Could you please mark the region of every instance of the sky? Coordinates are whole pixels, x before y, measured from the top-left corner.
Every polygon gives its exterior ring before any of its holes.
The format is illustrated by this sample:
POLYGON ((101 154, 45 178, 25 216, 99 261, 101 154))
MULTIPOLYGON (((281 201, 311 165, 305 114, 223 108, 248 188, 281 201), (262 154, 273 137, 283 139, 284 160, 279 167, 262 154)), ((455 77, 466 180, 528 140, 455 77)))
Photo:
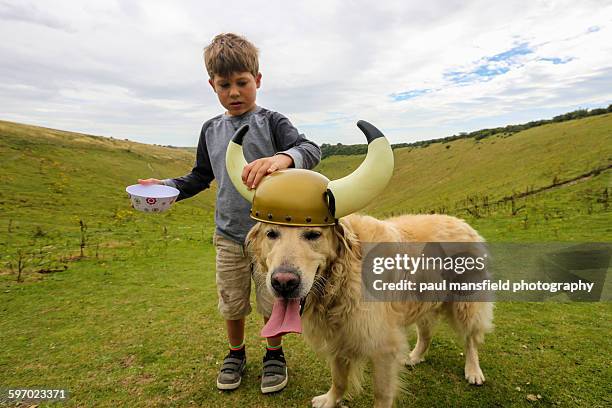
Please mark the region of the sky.
POLYGON ((217 33, 234 32, 245 36, 259 48, 262 83, 257 96, 258 105, 283 113, 306 137, 318 143, 364 143, 364 137, 354 124, 361 118, 375 124, 394 143, 431 139, 475 130, 547 118, 579 108, 607 107, 612 101, 612 1, 409 1, 249 1, 239 2, 127 0, 79 1, 0 1, 0 119, 60 129, 163 145, 196 146, 202 122, 224 111, 209 85, 201 52, 217 33))

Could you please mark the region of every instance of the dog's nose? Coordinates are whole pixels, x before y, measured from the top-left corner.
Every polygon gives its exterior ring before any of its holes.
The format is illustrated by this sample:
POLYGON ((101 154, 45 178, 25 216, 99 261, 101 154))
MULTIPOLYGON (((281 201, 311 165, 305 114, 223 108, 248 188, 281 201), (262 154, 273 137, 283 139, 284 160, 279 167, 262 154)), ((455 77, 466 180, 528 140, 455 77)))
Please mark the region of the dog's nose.
POLYGON ((271 282, 273 288, 277 293, 279 295, 285 298, 295 297, 298 294, 294 292, 296 292, 300 284, 300 277, 296 272, 283 270, 272 273, 271 282))

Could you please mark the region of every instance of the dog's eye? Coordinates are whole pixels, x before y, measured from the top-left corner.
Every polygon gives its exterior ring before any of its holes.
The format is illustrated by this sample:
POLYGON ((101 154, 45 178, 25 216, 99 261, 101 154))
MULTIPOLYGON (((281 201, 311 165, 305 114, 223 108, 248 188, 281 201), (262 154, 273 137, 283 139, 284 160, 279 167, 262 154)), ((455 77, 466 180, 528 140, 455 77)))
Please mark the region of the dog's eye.
POLYGON ((321 237, 321 232, 312 230, 314 231, 308 231, 303 234, 304 238, 307 240, 312 241, 316 240, 321 237))
POLYGON ((273 240, 279 237, 279 233, 278 231, 274 229, 271 229, 266 232, 266 237, 269 239, 273 240))

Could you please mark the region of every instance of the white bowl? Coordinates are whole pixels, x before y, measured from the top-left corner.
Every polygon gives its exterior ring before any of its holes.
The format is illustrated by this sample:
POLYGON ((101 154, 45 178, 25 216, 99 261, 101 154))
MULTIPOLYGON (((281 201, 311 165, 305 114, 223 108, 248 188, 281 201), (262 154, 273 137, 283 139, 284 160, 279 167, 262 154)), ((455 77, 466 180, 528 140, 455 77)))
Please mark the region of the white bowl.
POLYGON ((132 207, 140 211, 147 212, 163 212, 167 210, 176 199, 179 194, 179 190, 169 186, 154 184, 148 185, 137 184, 126 187, 126 191, 131 199, 132 207))

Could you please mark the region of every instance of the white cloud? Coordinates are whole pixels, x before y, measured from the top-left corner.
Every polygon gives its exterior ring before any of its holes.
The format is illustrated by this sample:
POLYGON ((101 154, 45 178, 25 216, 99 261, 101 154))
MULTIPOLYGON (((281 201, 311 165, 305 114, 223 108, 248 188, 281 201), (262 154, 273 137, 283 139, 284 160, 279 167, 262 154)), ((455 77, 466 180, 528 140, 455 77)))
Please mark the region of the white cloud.
POLYGON ((54 2, 0 1, 0 59, 0 103, 3 108, 3 119, 162 144, 195 145, 201 122, 223 111, 208 86, 201 55, 203 48, 216 33, 232 31, 244 34, 259 47, 263 84, 257 99, 261 105, 282 112, 316 142, 361 143, 363 138, 353 123, 360 118, 371 121, 385 131, 393 142, 410 141, 545 117, 579 107, 602 106, 612 103, 612 1, 536 1, 532 2, 434 1, 417 4, 402 1, 324 2, 244 2, 234 8, 218 2, 186 1, 75 1, 54 2), (531 52, 506 58, 491 59, 523 45, 531 52), (467 81, 454 81, 451 72, 469 73, 467 81), (392 94, 405 96, 395 101, 392 94))

